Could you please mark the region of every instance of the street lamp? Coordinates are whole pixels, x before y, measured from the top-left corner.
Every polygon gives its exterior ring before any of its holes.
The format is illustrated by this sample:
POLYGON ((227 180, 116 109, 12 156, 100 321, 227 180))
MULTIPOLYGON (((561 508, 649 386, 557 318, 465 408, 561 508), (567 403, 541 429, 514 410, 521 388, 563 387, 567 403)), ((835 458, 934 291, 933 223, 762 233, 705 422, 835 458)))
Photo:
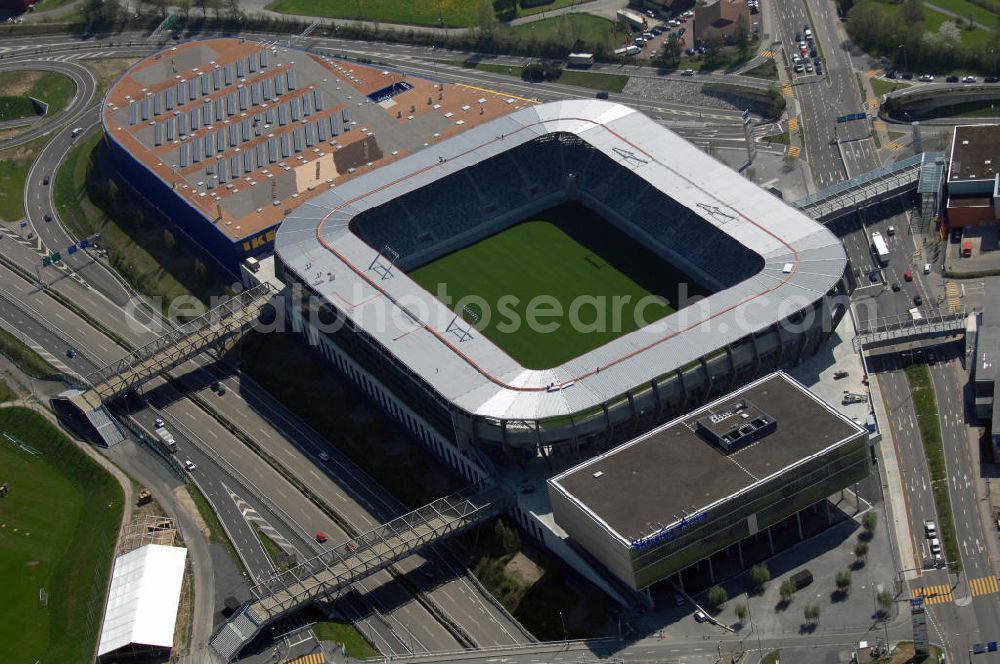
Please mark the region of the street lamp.
POLYGON ((902 49, 904 64, 904 71, 908 71, 908 66, 906 53, 905 46, 905 42, 904 44, 900 44, 897 48, 902 49))
POLYGON ((559 613, 560 620, 564 636, 564 641, 568 641, 568 635, 565 624, 562 610, 560 610, 559 613))

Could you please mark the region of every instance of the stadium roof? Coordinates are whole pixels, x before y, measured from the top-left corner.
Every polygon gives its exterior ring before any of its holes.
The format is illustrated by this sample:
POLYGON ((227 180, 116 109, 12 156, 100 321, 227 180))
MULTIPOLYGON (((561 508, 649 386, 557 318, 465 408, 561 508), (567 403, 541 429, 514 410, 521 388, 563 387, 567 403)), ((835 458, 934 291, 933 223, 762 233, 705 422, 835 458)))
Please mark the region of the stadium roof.
POLYGON ((627 391, 770 325, 819 299, 836 286, 846 267, 845 251, 835 236, 805 215, 787 205, 641 113, 621 105, 597 100, 570 100, 524 108, 474 128, 348 182, 307 201, 286 218, 277 233, 276 252, 286 267, 338 308, 449 401, 470 414, 497 419, 531 420, 577 413, 621 396, 627 391), (447 330, 455 314, 398 270, 384 280, 369 268, 376 253, 349 230, 348 223, 358 214, 531 140, 555 132, 571 132, 764 258, 763 269, 751 278, 550 370, 527 370, 478 332, 463 342, 447 330))
POLYGON ((115 562, 98 651, 99 657, 131 644, 172 648, 174 631, 187 552, 185 548, 150 544, 118 557, 115 562))
POLYGON ((864 434, 864 430, 782 371, 769 375, 615 449, 575 467, 549 480, 551 488, 564 494, 612 531, 618 540, 626 544, 677 524, 682 518, 695 516, 718 502, 733 498, 753 487, 808 460, 812 457, 864 434), (751 405, 778 421, 774 432, 728 454, 696 432, 698 418, 713 414, 741 399, 748 399, 751 405))

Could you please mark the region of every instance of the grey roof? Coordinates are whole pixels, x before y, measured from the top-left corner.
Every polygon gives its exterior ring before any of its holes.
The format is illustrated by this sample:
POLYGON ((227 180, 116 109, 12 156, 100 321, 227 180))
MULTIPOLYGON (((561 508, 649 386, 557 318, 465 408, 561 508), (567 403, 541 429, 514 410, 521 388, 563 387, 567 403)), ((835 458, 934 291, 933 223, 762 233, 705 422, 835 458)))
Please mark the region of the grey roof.
POLYGON ((351 180, 305 202, 286 218, 277 233, 276 250, 285 266, 346 314, 445 398, 466 412, 490 418, 524 420, 561 416, 591 408, 756 331, 762 330, 799 309, 809 306, 834 288, 847 266, 842 244, 830 232, 639 112, 618 104, 596 100, 569 100, 525 108, 486 123, 351 180), (362 212, 536 138, 554 132, 570 132, 634 172, 709 223, 759 254, 765 262, 761 272, 692 306, 551 369, 527 370, 479 333, 463 342, 445 331, 455 314, 401 272, 384 281, 368 270, 375 252, 348 229, 350 220, 362 212), (410 315, 403 314, 398 302, 405 301, 410 315))
POLYGON ((782 371, 763 377, 742 388, 597 457, 576 466, 548 480, 548 484, 592 516, 624 543, 644 538, 739 495, 865 433, 865 429, 843 415, 782 371), (777 421, 777 429, 747 445, 727 453, 697 433, 697 420, 708 415, 729 415, 735 402, 745 400, 777 421))

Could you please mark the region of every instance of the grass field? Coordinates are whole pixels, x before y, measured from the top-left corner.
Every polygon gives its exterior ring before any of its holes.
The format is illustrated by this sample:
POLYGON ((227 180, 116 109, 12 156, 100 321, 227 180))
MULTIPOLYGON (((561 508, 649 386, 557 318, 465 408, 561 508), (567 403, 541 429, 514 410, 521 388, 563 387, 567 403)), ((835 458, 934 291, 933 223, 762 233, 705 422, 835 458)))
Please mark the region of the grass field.
POLYGON ((570 49, 578 39, 590 50, 601 44, 609 53, 622 43, 626 34, 610 20, 583 13, 570 13, 500 30, 498 33, 500 37, 513 38, 526 42, 531 41, 560 44, 570 49))
MULTIPOLYGON (((953 17, 923 6, 924 27, 929 31, 936 32, 945 21, 958 22, 960 29, 960 42, 965 47, 989 44, 992 40, 991 32, 981 29, 965 30, 965 20, 953 17)), ((902 8, 902 4, 893 3, 888 0, 876 0, 885 12, 888 19, 894 21, 900 21, 899 14, 902 8)), ((934 3, 945 7, 944 3, 934 3)), ((992 25, 990 21, 985 25, 992 25)))
POLYGON ((123 508, 123 495, 115 480, 36 412, 19 408, 0 409, 0 429, 43 453, 39 459, 29 456, 4 439, 0 440, 0 467, 11 488, 8 496, 0 499, 0 584, 3 588, 3 600, 0 604, 0 641, 3 645, 5 662, 84 662, 92 659, 101 620, 88 621, 88 609, 94 602, 102 603, 123 508), (47 606, 40 606, 39 588, 48 594, 47 606))
MULTIPOLYGON (((628 76, 616 74, 602 73, 596 73, 574 70, 563 70, 562 74, 554 82, 597 90, 605 90, 611 92, 621 92, 629 80, 628 76)), ((522 66, 465 61, 448 61, 448 63, 489 72, 520 77, 523 70, 522 66)))
POLYGON ((556 366, 675 311, 673 307, 653 298, 653 290, 671 300, 684 277, 602 220, 599 216, 579 204, 566 204, 541 213, 542 220, 525 222, 411 271, 408 275, 432 294, 438 295, 440 283, 446 285, 453 310, 467 297, 480 315, 482 333, 527 368, 540 369, 556 366), (629 298, 617 303, 614 298, 629 298))
POLYGON ((0 353, 12 362, 22 371, 30 376, 38 378, 59 373, 57 369, 20 340, 5 330, 0 329, 0 353))
POLYGON ((50 137, 41 137, 24 145, 0 151, 0 219, 7 221, 15 221, 24 217, 23 197, 26 179, 29 169, 37 154, 48 141, 50 137))
POLYGON ((870 82, 873 92, 876 98, 893 91, 907 88, 911 86, 911 84, 894 81, 888 81, 877 78, 871 78, 870 82))
POLYGON ((323 640, 328 640, 345 645, 348 656, 355 659, 361 659, 380 656, 379 653, 352 624, 328 619, 322 612, 314 606, 309 606, 302 614, 307 621, 315 623, 313 629, 318 639, 323 640))
POLYGON ((944 9, 955 13, 967 21, 971 17, 973 21, 980 23, 987 26, 992 26, 997 22, 998 18, 997 14, 966 0, 933 0, 933 4, 944 9))
POLYGON ((0 97, 0 121, 38 115, 28 97, 39 99, 49 105, 48 113, 51 115, 64 109, 76 90, 76 86, 70 78, 62 74, 52 72, 30 71, 14 71, 0 73, 0 89, 5 95, 0 97))
POLYGON ((442 24, 446 27, 462 27, 470 25, 475 21, 478 3, 467 0, 410 0, 404 3, 397 0, 276 0, 265 7, 269 10, 282 13, 335 18, 344 18, 421 25, 437 26, 442 24))

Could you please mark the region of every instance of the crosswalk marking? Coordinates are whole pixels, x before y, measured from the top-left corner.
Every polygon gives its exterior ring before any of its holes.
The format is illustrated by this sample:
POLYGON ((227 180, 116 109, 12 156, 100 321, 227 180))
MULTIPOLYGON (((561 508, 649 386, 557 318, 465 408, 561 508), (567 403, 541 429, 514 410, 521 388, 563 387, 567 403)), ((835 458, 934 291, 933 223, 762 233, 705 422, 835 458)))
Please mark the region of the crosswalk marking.
POLYGON ((959 286, 954 282, 946 282, 946 299, 950 312, 956 312, 961 309, 960 290, 959 286))
POLYGON ((878 106, 878 100, 874 98, 868 98, 866 102, 867 106, 870 110, 875 110, 878 106))
POLYGON ((870 79, 874 77, 879 74, 881 70, 876 68, 874 68, 865 72, 865 77, 870 79))
POLYGON ((315 652, 289 660, 285 660, 285 664, 326 664, 326 659, 322 652, 315 652))
POLYGON ((876 120, 874 123, 874 127, 876 131, 887 131, 887 126, 885 122, 881 120, 876 120))
POLYGON ((762 57, 768 58, 772 58, 776 55, 775 51, 771 50, 763 50, 759 52, 759 56, 762 57))
POLYGON ((790 98, 794 98, 794 92, 791 84, 785 83, 782 87, 784 96, 790 98))
POLYGON ((802 149, 798 146, 790 146, 788 150, 788 155, 794 157, 799 157, 802 149))
POLYGON ((1000 589, 996 576, 988 576, 980 578, 968 580, 973 596, 978 596, 997 593, 1000 589))
POLYGON ((793 133, 799 130, 799 121, 797 117, 793 117, 789 119, 788 123, 789 133, 793 133))
POLYGON ((902 145, 894 141, 887 144, 886 147, 890 152, 894 152, 902 149, 902 145))
POLYGON ((913 596, 922 596, 924 599, 924 603, 929 605, 943 603, 952 601, 951 588, 949 584, 939 584, 930 586, 913 588, 913 596))

